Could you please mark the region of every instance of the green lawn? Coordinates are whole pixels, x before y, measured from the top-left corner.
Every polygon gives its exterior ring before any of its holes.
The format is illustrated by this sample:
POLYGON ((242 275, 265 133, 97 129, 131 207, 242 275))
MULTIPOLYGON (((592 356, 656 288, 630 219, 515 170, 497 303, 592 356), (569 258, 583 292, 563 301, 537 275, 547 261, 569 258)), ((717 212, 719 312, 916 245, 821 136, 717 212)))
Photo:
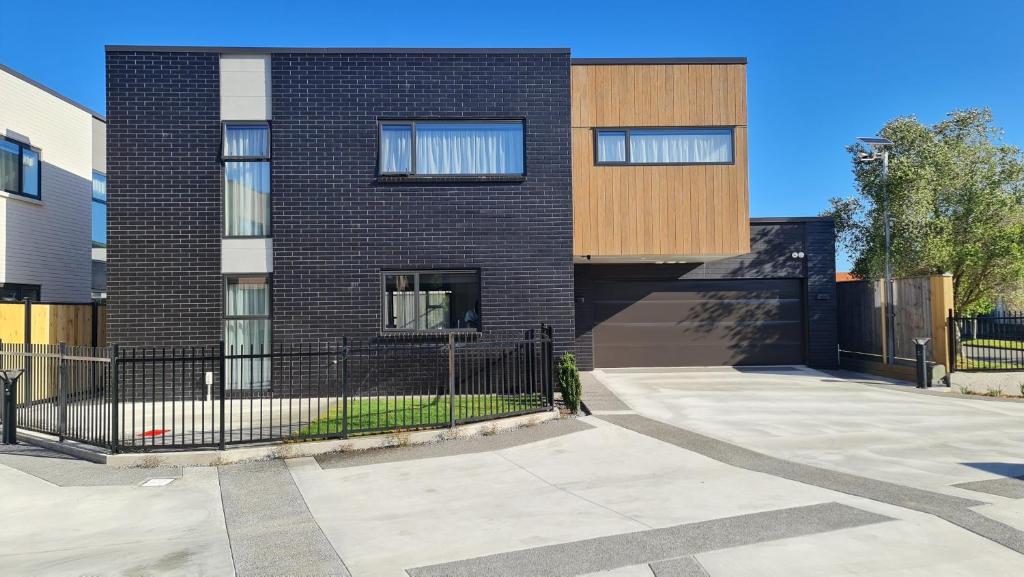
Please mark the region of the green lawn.
MULTIPOLYGON (((430 427, 449 423, 449 395, 432 396, 378 397, 348 399, 348 431, 354 433, 430 427)), ((521 395, 456 395, 455 400, 455 412, 457 420, 487 417, 541 407, 546 403, 542 395, 535 394, 521 395)), ((300 437, 334 434, 342 432, 342 406, 339 402, 328 414, 312 422, 292 435, 300 437)))
POLYGON ((1007 362, 984 360, 972 359, 959 356, 957 362, 957 368, 963 370, 968 370, 972 369, 983 370, 1014 369, 1021 369, 1021 363, 1017 362, 1007 362))
POLYGON ((963 341, 964 345, 983 347, 1017 350, 1024 350, 1024 341, 996 339, 968 339, 963 341))

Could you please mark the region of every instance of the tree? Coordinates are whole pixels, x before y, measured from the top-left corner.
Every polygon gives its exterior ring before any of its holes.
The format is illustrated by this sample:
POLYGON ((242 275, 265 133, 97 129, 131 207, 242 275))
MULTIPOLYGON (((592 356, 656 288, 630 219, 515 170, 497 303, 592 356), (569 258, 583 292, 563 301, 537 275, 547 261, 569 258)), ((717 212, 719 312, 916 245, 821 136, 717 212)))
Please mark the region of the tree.
MULTIPOLYGON (((934 126, 925 126, 914 117, 899 117, 886 124, 879 134, 895 142, 890 154, 889 191, 892 237, 892 262, 894 277, 947 273, 953 274, 955 308, 963 314, 988 311, 1000 295, 1015 293, 1024 285, 1024 161, 1020 149, 1002 142, 1002 131, 994 126, 989 109, 956 110, 934 126)), ((880 162, 856 163, 858 153, 867 152, 859 143, 848 147, 859 192, 850 198, 833 198, 827 214, 834 217, 840 242, 854 258, 853 274, 866 278, 879 278, 884 272, 883 194, 880 162)))

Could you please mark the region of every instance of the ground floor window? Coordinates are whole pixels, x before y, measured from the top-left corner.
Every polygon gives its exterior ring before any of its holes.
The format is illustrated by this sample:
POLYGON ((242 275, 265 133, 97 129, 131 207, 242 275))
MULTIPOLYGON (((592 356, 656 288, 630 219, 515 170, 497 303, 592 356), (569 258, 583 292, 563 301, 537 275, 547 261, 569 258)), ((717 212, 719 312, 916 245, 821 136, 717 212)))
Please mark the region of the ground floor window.
POLYGON ((271 350, 271 287, 269 278, 262 276, 227 277, 225 285, 225 349, 230 361, 226 365, 228 373, 226 381, 229 388, 247 390, 268 388, 270 384, 271 370, 270 354, 271 350))
POLYGON ((40 285, 33 285, 13 283, 0 283, 0 301, 17 301, 30 300, 36 302, 40 301, 41 291, 40 285))
POLYGON ((480 281, 478 271, 395 271, 383 273, 382 317, 384 331, 395 331, 481 330, 480 304, 480 281))

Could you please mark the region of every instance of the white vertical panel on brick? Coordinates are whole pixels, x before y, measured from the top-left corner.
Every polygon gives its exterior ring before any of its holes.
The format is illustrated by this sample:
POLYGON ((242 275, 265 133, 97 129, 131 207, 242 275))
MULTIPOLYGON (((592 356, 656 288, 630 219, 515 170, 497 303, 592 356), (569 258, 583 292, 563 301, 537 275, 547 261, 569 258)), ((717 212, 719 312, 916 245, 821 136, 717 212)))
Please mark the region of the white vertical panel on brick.
POLYGON ((42 300, 88 302, 90 298, 91 270, 91 182, 93 166, 93 115, 6 71, 0 69, 0 134, 19 138, 40 149, 42 202, 0 193, 0 282, 39 284, 42 288, 42 300))
POLYGON ((220 89, 221 119, 226 120, 271 120, 270 71, 270 55, 226 54, 220 57, 220 89))

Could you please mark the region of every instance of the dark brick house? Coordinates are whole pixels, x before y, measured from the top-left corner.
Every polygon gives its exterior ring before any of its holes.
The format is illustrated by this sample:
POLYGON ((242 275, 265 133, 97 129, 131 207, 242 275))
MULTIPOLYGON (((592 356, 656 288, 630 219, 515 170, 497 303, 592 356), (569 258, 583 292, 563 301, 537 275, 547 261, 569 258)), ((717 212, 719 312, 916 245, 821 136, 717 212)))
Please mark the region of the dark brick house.
POLYGON ((576 350, 584 367, 699 364, 835 364, 834 252, 831 222, 811 219, 750 223, 747 210, 745 59, 574 60, 564 49, 264 49, 118 46, 107 48, 109 340, 117 343, 172 346, 217 343, 274 346, 344 337, 370 339, 411 332, 503 331, 553 325, 557 351, 576 350), (673 295, 699 295, 702 310, 671 306, 673 295))

